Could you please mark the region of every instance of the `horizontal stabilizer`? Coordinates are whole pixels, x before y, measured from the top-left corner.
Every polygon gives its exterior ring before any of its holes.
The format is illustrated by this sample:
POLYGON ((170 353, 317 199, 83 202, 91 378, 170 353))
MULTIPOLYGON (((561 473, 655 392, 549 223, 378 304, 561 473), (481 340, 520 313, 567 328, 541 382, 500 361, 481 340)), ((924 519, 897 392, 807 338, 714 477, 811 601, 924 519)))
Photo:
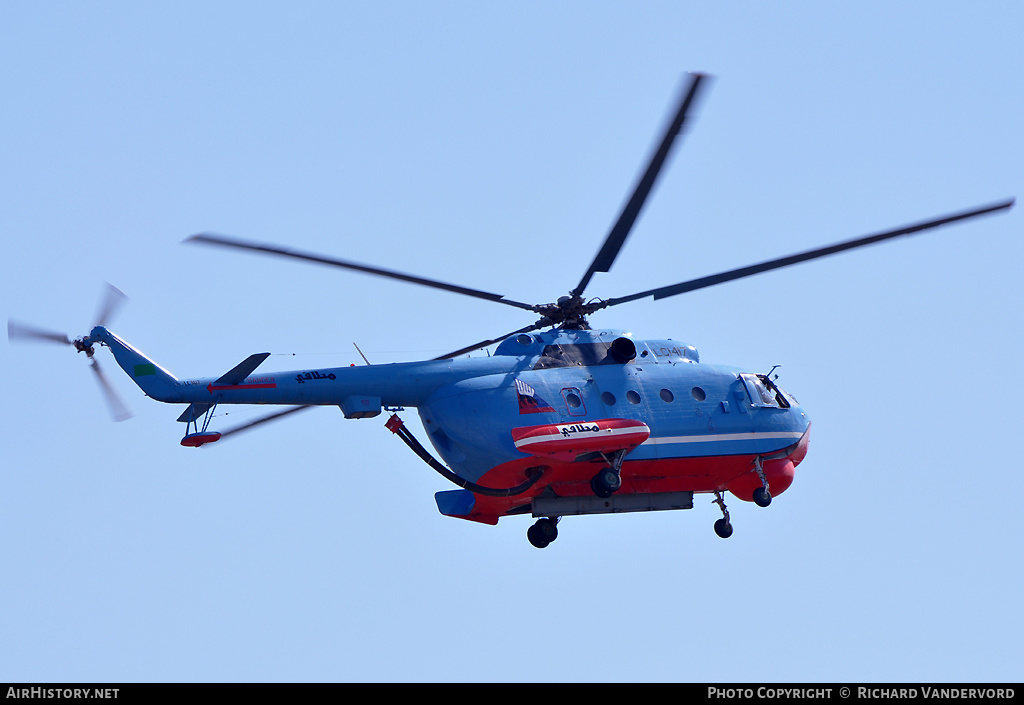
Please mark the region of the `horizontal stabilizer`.
POLYGON ((247 378, 271 353, 268 352, 251 355, 215 381, 214 385, 237 385, 247 378))
POLYGON ((196 421, 212 408, 214 404, 212 403, 193 403, 189 405, 177 420, 179 422, 189 423, 196 421))

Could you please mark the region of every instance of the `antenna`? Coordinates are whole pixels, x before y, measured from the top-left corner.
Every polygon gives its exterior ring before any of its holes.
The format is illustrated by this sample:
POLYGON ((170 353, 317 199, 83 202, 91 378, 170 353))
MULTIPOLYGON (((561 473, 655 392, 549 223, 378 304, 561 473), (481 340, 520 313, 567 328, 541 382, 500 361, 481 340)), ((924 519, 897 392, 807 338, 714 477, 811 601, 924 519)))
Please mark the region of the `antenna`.
POLYGON ((353 344, 366 364, 366 365, 370 366, 371 364, 355 342, 353 342, 353 344))

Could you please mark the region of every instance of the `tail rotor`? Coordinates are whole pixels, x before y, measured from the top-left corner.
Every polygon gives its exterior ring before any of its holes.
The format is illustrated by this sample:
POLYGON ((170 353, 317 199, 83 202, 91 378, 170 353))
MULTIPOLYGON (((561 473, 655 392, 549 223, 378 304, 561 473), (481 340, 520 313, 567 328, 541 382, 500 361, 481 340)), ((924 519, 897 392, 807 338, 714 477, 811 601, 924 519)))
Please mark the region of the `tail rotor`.
MULTIPOLYGON (((73 340, 66 334, 15 321, 8 320, 8 338, 11 343, 38 342, 73 346, 77 352, 84 352, 90 361, 90 366, 94 373, 114 420, 124 421, 133 415, 110 383, 95 357, 95 341, 88 335, 73 340)), ((113 285, 107 283, 97 317, 97 325, 104 325, 111 320, 116 313, 127 300, 127 296, 113 285)))

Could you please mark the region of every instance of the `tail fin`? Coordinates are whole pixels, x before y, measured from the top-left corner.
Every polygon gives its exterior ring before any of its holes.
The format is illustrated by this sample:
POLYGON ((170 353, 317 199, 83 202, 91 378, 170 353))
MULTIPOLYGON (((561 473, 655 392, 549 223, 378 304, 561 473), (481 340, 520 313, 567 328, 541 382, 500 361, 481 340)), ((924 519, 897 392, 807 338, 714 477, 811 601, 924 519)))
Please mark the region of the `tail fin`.
POLYGON ((118 364, 149 397, 162 402, 180 402, 180 383, 172 374, 138 351, 102 326, 96 326, 89 336, 95 342, 100 342, 109 348, 118 364))

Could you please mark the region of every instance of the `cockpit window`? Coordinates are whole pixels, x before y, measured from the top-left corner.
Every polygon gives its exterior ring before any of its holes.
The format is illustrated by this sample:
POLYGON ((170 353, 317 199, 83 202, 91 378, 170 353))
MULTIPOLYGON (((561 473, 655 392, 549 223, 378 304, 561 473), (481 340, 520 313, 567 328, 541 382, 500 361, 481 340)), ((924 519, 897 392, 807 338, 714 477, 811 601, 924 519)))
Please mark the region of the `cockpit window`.
POLYGON ((792 394, 787 391, 776 385, 776 387, 782 395, 784 399, 788 401, 790 406, 799 407, 800 405, 798 401, 792 394))
POLYGON ((791 404, 787 398, 775 384, 766 375, 746 374, 739 375, 744 383, 753 406, 765 408, 790 408, 791 404))

